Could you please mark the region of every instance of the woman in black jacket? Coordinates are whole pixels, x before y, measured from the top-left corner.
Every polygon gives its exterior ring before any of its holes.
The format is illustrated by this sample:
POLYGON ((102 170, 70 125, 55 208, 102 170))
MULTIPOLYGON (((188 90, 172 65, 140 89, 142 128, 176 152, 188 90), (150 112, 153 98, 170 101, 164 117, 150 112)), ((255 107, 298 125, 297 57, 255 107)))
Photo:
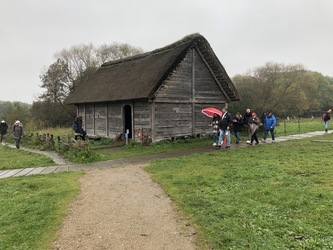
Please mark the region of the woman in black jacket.
POLYGON ((3 140, 4 135, 5 135, 7 134, 8 126, 7 124, 3 119, 0 124, 0 142, 4 141, 3 140))
POLYGON ((233 120, 233 128, 234 134, 236 138, 236 144, 238 144, 240 140, 240 135, 242 131, 242 128, 244 124, 243 119, 240 113, 238 112, 237 112, 233 120))

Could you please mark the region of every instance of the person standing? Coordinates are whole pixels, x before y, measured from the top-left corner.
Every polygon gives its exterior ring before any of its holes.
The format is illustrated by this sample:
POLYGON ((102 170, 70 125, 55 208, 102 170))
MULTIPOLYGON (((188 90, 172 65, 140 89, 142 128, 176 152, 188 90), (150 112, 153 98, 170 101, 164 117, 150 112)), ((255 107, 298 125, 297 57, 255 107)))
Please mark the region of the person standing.
POLYGON ((74 131, 75 135, 75 140, 78 140, 80 138, 84 141, 86 136, 86 132, 82 127, 82 122, 83 124, 82 117, 81 115, 80 115, 76 117, 73 123, 72 127, 74 131))
POLYGON ((7 124, 3 119, 0 124, 0 141, 2 144, 4 136, 7 134, 8 126, 7 124))
POLYGON ((218 141, 219 137, 219 126, 220 116, 218 114, 214 114, 211 126, 213 127, 213 146, 217 146, 218 141))
POLYGON ((260 123, 260 119, 257 116, 255 112, 253 112, 251 118, 249 119, 249 123, 251 138, 250 142, 248 142, 248 144, 253 145, 253 142, 254 140, 256 145, 260 143, 259 142, 257 136, 257 132, 259 128, 260 123))
POLYGON ((328 128, 330 117, 331 112, 332 114, 332 110, 330 109, 328 110, 323 114, 322 118, 324 122, 325 126, 325 131, 326 133, 328 132, 328 128))
POLYGON ((20 147, 20 143, 21 139, 23 136, 23 127, 22 123, 18 120, 16 121, 15 122, 13 128, 13 133, 16 144, 16 148, 19 149, 20 147))
POLYGON ((247 109, 246 110, 246 111, 243 117, 243 121, 245 128, 246 126, 247 132, 247 137, 248 135, 247 143, 249 143, 251 139, 251 134, 249 120, 252 116, 251 111, 249 108, 247 109))
POLYGON ((236 144, 239 144, 241 131, 242 131, 243 121, 243 119, 240 113, 238 112, 237 112, 233 120, 233 128, 234 134, 236 138, 236 144))
POLYGON ((275 138, 274 129, 276 125, 276 119, 274 115, 273 115, 271 111, 268 111, 265 120, 265 124, 264 137, 262 141, 262 142, 266 142, 266 138, 267 138, 269 131, 270 133, 272 138, 272 142, 275 142, 275 138))
POLYGON ((231 141, 230 134, 230 129, 232 122, 232 117, 230 113, 228 111, 226 107, 222 109, 222 117, 219 123, 219 136, 218 147, 220 150, 222 143, 224 134, 226 136, 227 136, 226 148, 230 148, 231 141))

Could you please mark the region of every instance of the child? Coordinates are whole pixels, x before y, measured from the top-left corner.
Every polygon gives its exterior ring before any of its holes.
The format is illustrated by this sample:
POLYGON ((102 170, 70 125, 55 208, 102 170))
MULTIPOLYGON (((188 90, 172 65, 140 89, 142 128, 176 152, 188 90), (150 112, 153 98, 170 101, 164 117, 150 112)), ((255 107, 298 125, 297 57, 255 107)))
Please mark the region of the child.
POLYGON ((219 137, 219 126, 220 116, 216 114, 214 114, 211 126, 213 127, 213 146, 217 146, 218 141, 219 137))

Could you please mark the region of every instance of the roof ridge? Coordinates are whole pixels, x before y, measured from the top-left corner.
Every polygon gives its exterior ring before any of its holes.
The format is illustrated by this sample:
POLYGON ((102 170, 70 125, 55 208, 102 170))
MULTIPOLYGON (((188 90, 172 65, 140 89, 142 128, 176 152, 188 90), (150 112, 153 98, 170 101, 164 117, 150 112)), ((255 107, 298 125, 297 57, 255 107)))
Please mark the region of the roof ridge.
POLYGON ((195 41, 200 38, 203 38, 203 36, 198 33, 195 33, 188 35, 177 41, 173 43, 157 49, 151 51, 136 55, 124 58, 111 61, 103 63, 101 66, 102 67, 106 67, 124 62, 146 57, 150 55, 155 54, 162 52, 169 51, 167 50, 173 49, 180 46, 185 44, 191 42, 191 44, 195 41))

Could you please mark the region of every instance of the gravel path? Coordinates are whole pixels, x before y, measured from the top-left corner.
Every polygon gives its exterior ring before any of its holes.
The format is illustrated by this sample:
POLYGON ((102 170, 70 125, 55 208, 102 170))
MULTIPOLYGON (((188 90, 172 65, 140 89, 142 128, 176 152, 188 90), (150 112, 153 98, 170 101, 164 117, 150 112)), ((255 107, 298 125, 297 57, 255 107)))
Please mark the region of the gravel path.
POLYGON ((166 249, 174 250, 179 249, 185 250, 196 249, 193 242, 196 232, 188 225, 186 221, 181 220, 173 209, 170 199, 164 194, 162 189, 155 183, 151 179, 148 173, 143 170, 144 164, 139 165, 131 165, 109 169, 87 171, 85 175, 80 179, 81 187, 81 191, 79 196, 69 209, 69 214, 58 233, 58 238, 54 243, 52 249, 143 249, 147 250, 166 249))

